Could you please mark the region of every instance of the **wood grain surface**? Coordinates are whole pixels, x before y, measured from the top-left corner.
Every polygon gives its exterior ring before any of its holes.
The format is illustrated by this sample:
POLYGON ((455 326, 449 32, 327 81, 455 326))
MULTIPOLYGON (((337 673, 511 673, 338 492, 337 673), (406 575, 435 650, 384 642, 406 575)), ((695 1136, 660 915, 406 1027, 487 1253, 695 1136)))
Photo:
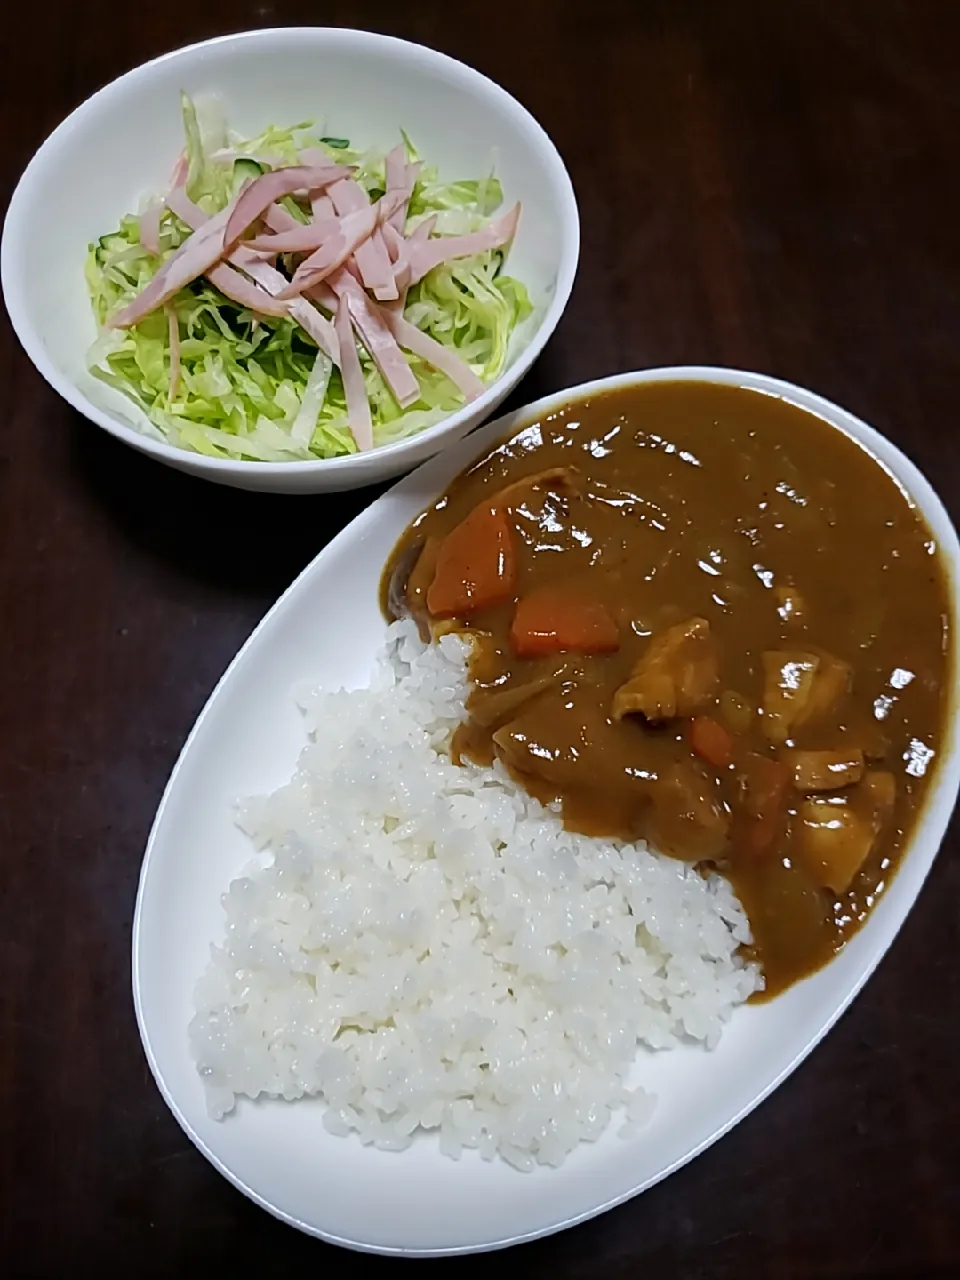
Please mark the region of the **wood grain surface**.
MULTIPOLYGON (((520 98, 547 127, 570 167, 582 209, 583 249, 579 278, 566 317, 514 403, 608 372, 673 363, 719 363, 766 371, 813 387, 878 426, 931 476, 955 519, 960 515, 957 407, 960 390, 960 4, 953 0, 528 0, 468 5, 449 0, 256 3, 220 0, 138 6, 96 0, 52 0, 34 19, 22 7, 0 35, 0 208, 42 137, 97 87, 143 60, 186 42, 246 27, 319 23, 362 26, 422 41, 474 64, 520 98)), ((289 500, 217 489, 144 460, 72 412, 41 380, 18 347, 5 314, 0 317, 0 1151, 0 1273, 13 1277, 319 1274, 417 1268, 476 1275, 491 1259, 416 1264, 366 1259, 301 1237, 243 1199, 189 1144, 159 1098, 140 1048, 130 997, 130 926, 141 853, 161 790, 192 722, 231 656, 275 597, 325 542, 373 498, 374 492, 289 500)), ((960 1038, 960 853, 956 823, 913 916, 863 995, 807 1063, 758 1111, 693 1164, 634 1202, 564 1235, 522 1248, 513 1259, 527 1276, 728 1279, 960 1276, 960 1105, 956 1080, 960 1038)))

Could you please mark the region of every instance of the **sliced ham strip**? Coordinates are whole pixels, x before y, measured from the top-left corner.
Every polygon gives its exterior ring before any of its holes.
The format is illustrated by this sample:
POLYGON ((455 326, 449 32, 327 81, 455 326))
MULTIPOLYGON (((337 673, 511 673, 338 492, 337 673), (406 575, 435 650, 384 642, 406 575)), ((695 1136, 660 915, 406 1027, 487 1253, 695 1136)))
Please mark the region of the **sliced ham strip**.
POLYGON ((329 274, 341 266, 357 247, 372 234, 377 222, 377 212, 375 207, 369 206, 342 219, 339 232, 325 240, 324 244, 302 262, 297 268, 283 295, 285 297, 294 297, 326 278, 329 274))
POLYGON ((384 223, 381 229, 391 262, 395 265, 399 258, 405 242, 401 233, 396 230, 389 221, 384 223))
POLYGON ((397 191, 403 195, 402 203, 389 220, 389 225, 402 235, 405 227, 407 207, 422 167, 420 163, 406 164, 406 151, 401 143, 387 154, 385 165, 386 187, 387 192, 397 191))
POLYGON ((189 283, 208 272, 223 256, 224 230, 234 209, 232 203, 222 211, 204 222, 163 265, 153 278, 133 301, 107 320, 107 328, 129 328, 161 306, 189 283))
POLYGON ((406 238, 405 242, 409 249, 418 248, 428 242, 436 227, 437 215, 431 214, 417 225, 406 238))
POLYGON ((334 325, 342 355, 341 370, 347 406, 348 422, 359 450, 366 451, 373 447, 372 421, 369 404, 347 305, 345 300, 341 300, 336 312, 334 325))
MULTIPOLYGON (((307 148, 300 152, 301 161, 305 164, 323 168, 335 167, 337 162, 333 160, 319 148, 307 148)), ((315 220, 335 216, 334 204, 326 194, 318 193, 313 195, 311 202, 312 213, 315 220)))
MULTIPOLYGON (((418 161, 407 165, 406 172, 406 186, 407 202, 411 198, 418 179, 424 166, 418 161)), ((406 214, 406 209, 404 209, 404 217, 406 214)))
MULTIPOLYGON (((264 220, 270 228, 278 233, 297 229, 301 224, 279 205, 274 205, 264 213, 264 220)), ((320 304, 334 315, 339 305, 337 295, 322 282, 305 291, 305 297, 320 304)), ((334 327, 321 315, 320 320, 329 327, 331 338, 337 343, 334 327)), ((292 301, 292 314, 297 317, 297 299, 292 301)), ((339 354, 331 356, 336 364, 340 365, 339 354)), ((287 282, 279 273, 275 273, 282 282, 284 288, 287 282)), ((310 312, 314 312, 314 307, 308 307, 310 312)))
POLYGON ((438 237, 419 248, 411 259, 409 284, 414 285, 436 266, 455 258, 464 257, 500 247, 510 241, 515 236, 520 214, 520 205, 517 204, 497 221, 490 223, 478 232, 461 236, 438 237))
MULTIPOLYGON (((398 294, 391 263, 378 227, 374 229, 369 238, 355 249, 354 255, 364 286, 378 297, 395 299, 398 294)), ((369 200, 365 191, 354 179, 346 178, 338 181, 329 188, 329 197, 337 214, 343 216, 358 212, 369 206, 369 200)), ((403 192, 389 192, 394 212, 403 200, 403 192)))
POLYGON ((327 283, 322 283, 309 290, 308 296, 334 314, 339 306, 339 299, 327 283))
POLYGON ((384 301, 396 300, 399 295, 393 269, 393 265, 383 235, 383 229, 378 227, 369 241, 360 247, 355 254, 366 287, 372 291, 377 299, 384 301), (364 271, 364 261, 369 257, 373 258, 364 271))
MULTIPOLYGON (((273 205, 263 214, 263 219, 272 232, 279 234, 297 231, 304 225, 296 219, 285 209, 279 205, 273 205)), ((389 200, 385 197, 383 202, 384 210, 380 217, 385 217, 394 206, 392 196, 389 200)), ((332 202, 328 201, 329 217, 336 218, 332 202)))
POLYGON ((387 190, 400 190, 404 188, 406 183, 406 149, 402 143, 396 145, 385 157, 385 184, 387 190))
POLYGON ((272 231, 280 233, 298 229, 302 224, 280 205, 272 204, 262 215, 263 220, 272 231))
POLYGON ((159 255, 160 251, 159 237, 160 233, 160 222, 163 209, 163 202, 159 200, 150 200, 139 219, 139 236, 140 244, 152 254, 159 255))
MULTIPOLYGON (((206 272, 207 279, 222 293, 233 301, 261 315, 277 318, 283 318, 291 313, 290 304, 277 299, 246 276, 225 263, 221 262, 206 272)), ((286 278, 280 277, 284 284, 286 278)))
POLYGON ((370 202, 364 190, 357 181, 348 176, 338 179, 329 186, 327 193, 337 214, 342 216, 349 213, 355 212, 368 206, 370 202))
POLYGON ((279 296, 284 299, 298 295, 317 284, 345 263, 358 246, 370 237, 380 219, 389 216, 395 207, 395 198, 386 196, 374 206, 370 205, 342 217, 340 232, 328 238, 318 250, 300 264, 285 291, 279 296))
POLYGON ((189 164, 186 152, 181 152, 173 168, 170 179, 170 187, 173 189, 185 186, 189 170, 189 164))
MULTIPOLYGON (((305 298, 298 297, 289 300, 289 313, 338 367, 341 362, 339 342, 333 325, 305 298)), ((246 261, 241 257, 242 268, 265 290, 276 298, 288 284, 286 278, 267 263, 258 260, 246 261)))
POLYGON ((347 176, 350 170, 343 166, 292 166, 274 170, 262 175, 245 188, 237 200, 226 226, 224 241, 228 246, 238 241, 250 225, 264 213, 276 201, 303 189, 310 192, 326 188, 347 176))
POLYGON ((179 328, 178 320, 174 309, 168 305, 165 309, 167 314, 170 351, 169 385, 168 394, 169 400, 174 400, 179 390, 181 375, 181 354, 179 328))
POLYGON ((391 305, 391 309, 402 314, 410 284, 410 260, 420 248, 427 243, 436 223, 436 215, 431 215, 417 226, 411 234, 402 243, 399 255, 394 265, 394 271, 399 293, 398 303, 391 305))
POLYGON ((381 314, 400 346, 418 356, 451 379, 463 393, 469 402, 484 392, 484 385, 468 366, 452 351, 438 342, 390 309, 382 309, 381 314))
POLYGON ((201 210, 187 195, 182 185, 176 185, 166 197, 166 205, 178 218, 194 231, 198 231, 202 226, 210 221, 210 216, 201 210))
POLYGON ((338 162, 334 160, 324 151, 320 148, 304 148, 299 154, 302 163, 313 167, 326 168, 337 167, 338 162))
POLYGON ((369 300, 363 288, 344 268, 330 275, 327 283, 341 303, 346 302, 353 322, 366 348, 401 407, 407 407, 419 399, 420 389, 414 374, 377 306, 369 300))
POLYGON ((362 277, 359 268, 356 263, 355 256, 347 259, 343 269, 349 273, 361 288, 364 287, 362 277))
MULTIPOLYGON (((304 299, 297 298, 287 305, 274 300, 287 284, 286 277, 248 251, 239 246, 229 256, 228 261, 246 272, 261 288, 262 296, 258 297, 256 309, 265 315, 264 306, 283 307, 277 314, 290 314, 336 364, 340 364, 339 344, 332 324, 304 299)), ((197 231, 209 219, 197 205, 187 197, 182 187, 177 187, 168 195, 167 204, 176 215, 190 227, 197 231)), ((243 276, 224 263, 214 270, 225 273, 218 282, 211 273, 207 276, 225 293, 226 273, 246 283, 243 276)), ((278 208, 290 223, 296 223, 295 218, 278 208)))
POLYGON ((339 231, 341 226, 341 220, 334 216, 302 225, 291 218, 296 225, 289 230, 270 235, 261 235, 243 242, 244 247, 258 254, 303 253, 310 252, 320 247, 329 236, 339 231))

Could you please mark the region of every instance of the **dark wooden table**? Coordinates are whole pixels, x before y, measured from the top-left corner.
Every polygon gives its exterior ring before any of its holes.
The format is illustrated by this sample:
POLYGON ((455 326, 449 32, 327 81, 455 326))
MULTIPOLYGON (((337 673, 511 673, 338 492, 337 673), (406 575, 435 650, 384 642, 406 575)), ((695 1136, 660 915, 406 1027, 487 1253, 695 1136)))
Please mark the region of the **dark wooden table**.
MULTIPOLYGON (((932 477, 955 518, 960 516, 957 409, 960 392, 960 4, 953 0, 577 0, 523 0, 466 6, 442 0, 150 5, 50 0, 30 41, 5 32, 0 87, 0 200, 4 203, 34 147, 73 106, 122 70, 178 44, 245 26, 318 21, 366 26, 423 41, 475 64, 522 99, 551 132, 574 174, 584 226, 580 275, 567 316, 521 392, 526 399, 606 372, 673 363, 720 363, 763 370, 812 386, 879 426, 932 477)), ((18 348, 4 314, 0 327, 4 417, 0 449, 0 1273, 59 1278, 121 1267, 140 1276, 191 1274, 194 1261, 245 1275, 330 1266, 349 1276, 374 1263, 296 1235, 244 1200, 191 1147, 161 1102, 141 1053, 128 989, 131 916, 142 849, 161 789, 192 722, 235 649, 303 564, 375 495, 287 500, 215 489, 143 460, 74 414, 45 386, 18 348)), ((955 1071, 960 1045, 960 871, 956 825, 910 922, 867 990, 800 1072, 718 1146, 644 1197, 570 1233, 524 1248, 517 1261, 529 1276, 763 1277, 960 1276, 960 1106, 955 1071)))

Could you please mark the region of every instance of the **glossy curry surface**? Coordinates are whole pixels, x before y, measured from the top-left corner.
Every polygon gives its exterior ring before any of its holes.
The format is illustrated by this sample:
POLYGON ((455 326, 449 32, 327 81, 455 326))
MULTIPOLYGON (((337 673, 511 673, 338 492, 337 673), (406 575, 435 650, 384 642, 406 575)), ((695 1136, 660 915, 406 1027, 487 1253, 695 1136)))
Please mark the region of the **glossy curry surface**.
POLYGON ((473 693, 453 750, 480 763, 499 758, 520 783, 546 802, 559 801, 566 825, 590 834, 649 840, 664 852, 729 876, 749 915, 768 996, 823 964, 861 923, 896 867, 919 811, 944 735, 952 662, 947 576, 931 532, 893 478, 851 438, 803 410, 762 393, 701 382, 639 385, 571 404, 488 450, 404 534, 384 575, 383 604, 387 613, 413 612, 426 635, 451 627, 474 637, 473 693))

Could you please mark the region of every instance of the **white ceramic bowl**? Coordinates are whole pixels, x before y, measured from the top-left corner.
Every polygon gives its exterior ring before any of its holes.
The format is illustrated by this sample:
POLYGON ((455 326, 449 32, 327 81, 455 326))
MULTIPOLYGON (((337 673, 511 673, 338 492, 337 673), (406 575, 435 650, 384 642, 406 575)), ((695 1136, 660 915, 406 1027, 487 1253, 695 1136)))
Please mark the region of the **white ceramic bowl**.
MULTIPOLYGON (((289 779, 304 741, 304 726, 294 704, 297 685, 365 685, 387 628, 378 607, 378 585, 384 563, 407 523, 440 495, 456 474, 500 438, 572 401, 607 389, 683 379, 744 387, 789 400, 851 436, 899 481, 924 515, 951 575, 950 625, 956 637, 960 613, 957 585, 960 545, 946 511, 926 479, 890 442, 855 417, 811 392, 763 375, 711 368, 677 368, 616 376, 559 393, 488 426, 407 477, 369 507, 324 549, 270 611, 230 666, 202 712, 171 775, 150 836, 142 869, 133 931, 133 988, 138 1022, 151 1069, 171 1110, 199 1150, 244 1193, 286 1222, 335 1243, 385 1253, 446 1254, 498 1248, 571 1226, 648 1188, 696 1156, 750 1112, 794 1070, 840 1017, 889 948, 922 888, 948 824, 960 781, 960 725, 954 697, 941 746, 940 761, 901 866, 863 927, 827 966, 768 1003, 738 1008, 713 1054, 688 1044, 665 1054, 641 1054, 638 1080, 660 1100, 651 1121, 634 1142, 623 1142, 612 1126, 595 1145, 582 1145, 560 1169, 520 1175, 500 1161, 488 1165, 473 1151, 456 1163, 440 1155, 435 1138, 426 1137, 399 1156, 327 1134, 316 1102, 244 1104, 223 1123, 210 1119, 187 1040, 194 986, 224 925, 221 895, 250 859, 251 845, 231 820, 236 798, 270 791, 289 779)), ((805 1123, 822 1127, 828 1118, 814 1106, 805 1123)), ((853 1077, 839 1087, 856 1089, 853 1077)))
POLYGON ((124 442, 166 464, 216 482, 249 489, 304 493, 359 487, 402 473, 475 427, 496 408, 530 368, 559 321, 571 291, 579 254, 579 219, 571 182, 556 148, 541 127, 515 99, 478 72, 442 54, 394 38, 361 31, 318 28, 288 28, 238 34, 197 44, 164 56, 127 73, 88 99, 54 131, 30 162, 11 200, 0 249, 0 272, 7 310, 25 351, 49 384, 77 410, 124 442), (527 285, 536 311, 514 336, 504 373, 479 399, 417 436, 364 454, 337 459, 276 464, 212 459, 170 446, 137 431, 145 418, 134 405, 87 373, 84 356, 96 333, 82 271, 88 243, 114 228, 122 214, 136 210, 142 193, 162 189, 182 142, 180 91, 221 95, 229 125, 248 136, 268 125, 323 118, 325 130, 362 146, 392 145, 401 126, 414 138, 423 156, 450 179, 484 174, 494 160, 507 203, 523 202, 521 225, 510 256, 510 271, 527 285))

